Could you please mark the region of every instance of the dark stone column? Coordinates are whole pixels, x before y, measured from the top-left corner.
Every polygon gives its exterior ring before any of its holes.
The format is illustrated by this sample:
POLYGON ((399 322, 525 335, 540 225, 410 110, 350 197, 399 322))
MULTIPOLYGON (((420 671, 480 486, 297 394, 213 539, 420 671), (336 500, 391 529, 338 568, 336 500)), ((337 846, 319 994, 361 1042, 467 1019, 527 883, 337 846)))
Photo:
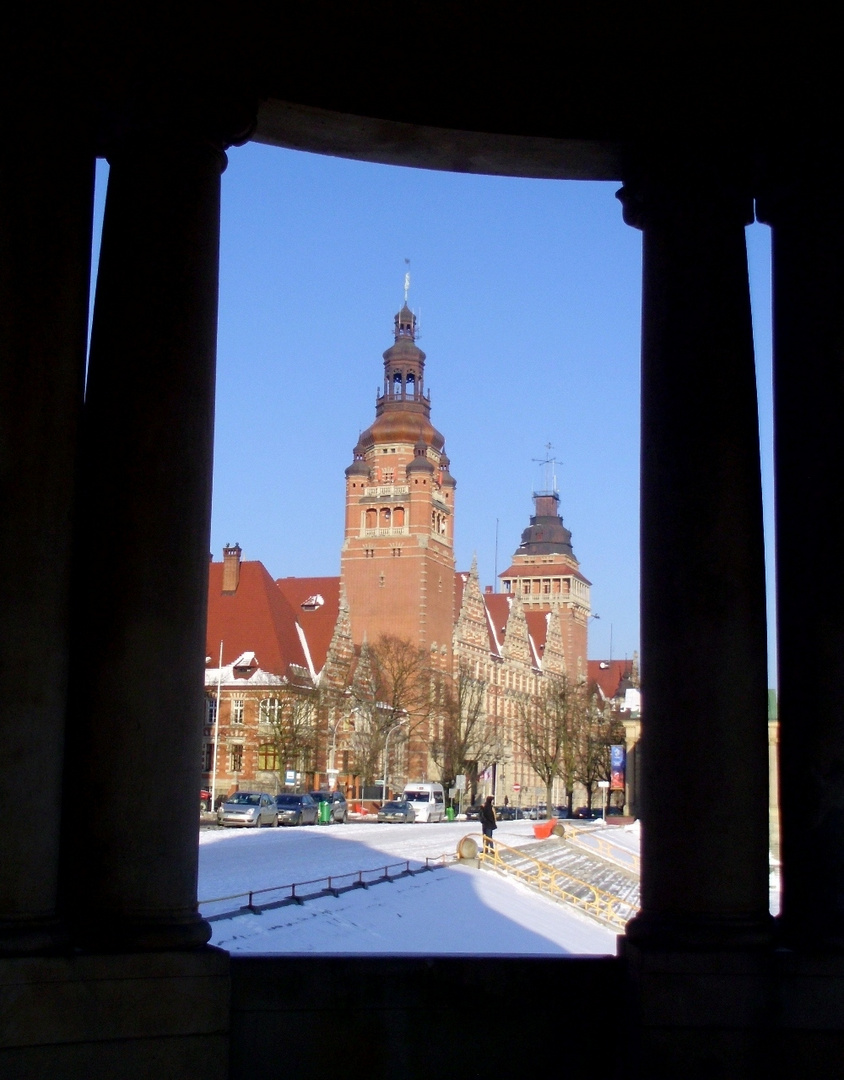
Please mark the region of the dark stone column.
POLYGON ((58 115, 55 98, 42 114, 31 99, 21 107, 6 101, 0 181, 0 508, 4 550, 0 563, 0 682, 4 693, 0 724, 3 767, 0 779, 0 955, 44 951, 62 941, 57 912, 62 767, 70 634, 68 629, 73 500, 79 414, 82 403, 88 312, 94 171, 93 145, 67 116, 58 115), (43 131, 44 115, 53 117, 49 134, 43 131))
POLYGON ((188 124, 176 131, 154 130, 122 138, 112 155, 97 289, 84 422, 84 472, 80 519, 76 617, 76 672, 69 735, 73 747, 68 781, 74 792, 74 831, 67 836, 66 887, 77 941, 89 948, 130 950, 193 947, 207 942, 211 929, 198 915, 196 901, 198 806, 211 490, 219 243, 220 175, 225 162, 222 145, 188 124))
POLYGON ((764 558, 756 390, 744 227, 751 219, 751 200, 702 157, 688 160, 641 160, 620 194, 626 221, 643 230, 642 446, 641 516, 642 720, 642 909, 627 931, 630 939, 668 947, 738 947, 765 939, 768 927, 768 808, 766 650, 764 558))
POLYGON ((844 417, 844 211, 838 189, 843 158, 795 148, 793 172, 784 164, 774 169, 769 188, 759 207, 759 217, 772 226, 773 253, 775 456, 780 734, 780 800, 782 843, 782 911, 780 924, 786 943, 844 947, 844 709, 844 573, 842 569, 844 417))

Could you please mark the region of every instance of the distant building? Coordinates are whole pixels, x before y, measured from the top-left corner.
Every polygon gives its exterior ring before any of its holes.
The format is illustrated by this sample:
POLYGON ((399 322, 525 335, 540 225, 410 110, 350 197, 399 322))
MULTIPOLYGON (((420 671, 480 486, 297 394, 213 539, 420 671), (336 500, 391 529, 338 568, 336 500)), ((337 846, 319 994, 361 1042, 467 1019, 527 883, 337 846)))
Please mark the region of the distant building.
POLYGON ((273 579, 261 563, 242 561, 239 545, 225 547, 222 562, 210 565, 203 778, 219 792, 245 785, 269 789, 340 784, 350 797, 360 797, 362 781, 361 748, 367 720, 355 706, 362 654, 387 634, 424 651, 427 668, 437 674, 444 703, 407 725, 411 736, 395 738, 384 766, 395 788, 408 779, 443 779, 452 783, 444 743, 448 697, 470 676, 483 700, 474 704, 487 728, 466 784, 473 794, 480 788, 502 800, 533 802, 544 799, 546 791, 528 762, 519 733, 526 698, 538 694, 549 674, 579 686, 590 681, 600 705, 630 713, 630 703, 617 701, 617 690, 625 678, 632 693, 639 682, 635 666, 610 665, 617 685, 609 687, 609 669, 587 663, 590 583, 582 573, 560 513, 556 481, 534 495, 534 513, 507 570, 500 575, 502 592, 480 587, 476 565, 458 574, 454 564, 455 490, 443 435, 432 425, 430 396, 425 389, 425 355, 416 343, 416 319, 406 303, 394 318, 394 343, 384 353, 383 389, 376 397, 374 422, 359 436, 346 476, 346 511, 340 577, 273 579), (311 739, 290 743, 278 737, 279 719, 295 707, 308 717, 311 739))

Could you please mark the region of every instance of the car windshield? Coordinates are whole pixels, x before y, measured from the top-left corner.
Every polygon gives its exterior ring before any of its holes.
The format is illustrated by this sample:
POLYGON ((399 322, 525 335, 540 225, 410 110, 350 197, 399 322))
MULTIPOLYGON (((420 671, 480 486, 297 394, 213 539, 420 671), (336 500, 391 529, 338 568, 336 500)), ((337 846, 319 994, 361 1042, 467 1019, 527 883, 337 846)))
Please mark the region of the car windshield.
POLYGON ((299 805, 302 800, 302 796, 292 795, 279 795, 275 797, 277 805, 293 806, 299 805))
POLYGON ((242 805, 260 805, 260 795, 251 793, 237 792, 225 801, 231 804, 242 805))
POLYGON ((407 804, 403 802, 394 801, 390 801, 385 804, 383 809, 389 811, 404 810, 407 808, 407 804))
POLYGON ((320 801, 324 801, 329 799, 328 793, 324 792, 315 792, 317 791, 311 793, 312 799, 320 801))
POLYGON ((426 802, 430 800, 430 795, 428 791, 416 792, 409 791, 405 793, 405 800, 412 802, 426 802))

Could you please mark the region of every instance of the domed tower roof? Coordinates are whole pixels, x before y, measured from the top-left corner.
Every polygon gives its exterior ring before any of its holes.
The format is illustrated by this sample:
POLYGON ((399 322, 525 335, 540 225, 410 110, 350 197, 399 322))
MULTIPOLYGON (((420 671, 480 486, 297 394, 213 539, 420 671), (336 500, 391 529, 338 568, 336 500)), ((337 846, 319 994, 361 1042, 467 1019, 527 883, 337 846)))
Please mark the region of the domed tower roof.
POLYGON ((427 450, 428 446, 421 434, 414 447, 414 459, 406 466, 406 473, 409 476, 417 472, 425 472, 433 474, 435 470, 435 466, 427 456, 427 450))
POLYGON ((365 448, 359 438, 359 440, 353 451, 353 463, 344 471, 347 477, 355 476, 368 477, 370 473, 370 468, 366 463, 364 459, 365 448))
POLYGON ((376 419, 372 426, 363 433, 359 441, 363 447, 385 442, 414 442, 420 439, 438 451, 443 450, 444 438, 430 423, 430 396, 424 393, 424 367, 426 356, 416 343, 417 329, 416 317, 406 303, 394 318, 394 343, 383 353, 384 365, 383 391, 376 397, 376 419))

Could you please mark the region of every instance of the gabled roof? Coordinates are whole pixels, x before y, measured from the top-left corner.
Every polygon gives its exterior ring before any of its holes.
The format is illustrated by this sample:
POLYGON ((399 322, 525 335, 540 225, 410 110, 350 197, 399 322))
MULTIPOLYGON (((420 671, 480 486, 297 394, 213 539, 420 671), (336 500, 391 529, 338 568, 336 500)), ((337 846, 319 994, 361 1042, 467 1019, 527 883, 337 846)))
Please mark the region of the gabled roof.
POLYGON ((231 593, 222 593, 223 562, 211 562, 209 569, 209 589, 206 637, 206 654, 215 666, 219 659, 220 642, 223 642, 223 665, 229 665, 244 653, 253 653, 262 671, 284 676, 291 663, 307 667, 307 658, 295 626, 296 620, 291 606, 262 563, 255 561, 241 561, 237 590, 231 593))

